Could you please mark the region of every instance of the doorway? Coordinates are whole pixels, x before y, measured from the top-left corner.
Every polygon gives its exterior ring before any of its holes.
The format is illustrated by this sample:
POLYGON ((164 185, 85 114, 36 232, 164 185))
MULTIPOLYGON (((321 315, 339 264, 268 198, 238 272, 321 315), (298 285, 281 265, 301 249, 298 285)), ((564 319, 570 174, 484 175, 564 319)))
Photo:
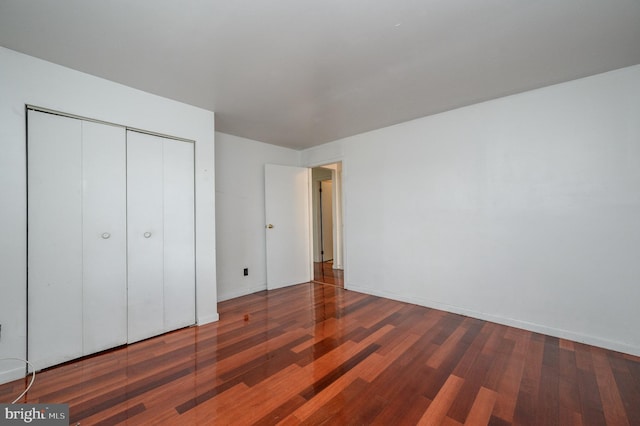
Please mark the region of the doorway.
POLYGON ((342 253, 342 199, 341 182, 342 166, 340 162, 312 168, 312 185, 313 235, 313 281, 344 287, 344 275, 342 253))

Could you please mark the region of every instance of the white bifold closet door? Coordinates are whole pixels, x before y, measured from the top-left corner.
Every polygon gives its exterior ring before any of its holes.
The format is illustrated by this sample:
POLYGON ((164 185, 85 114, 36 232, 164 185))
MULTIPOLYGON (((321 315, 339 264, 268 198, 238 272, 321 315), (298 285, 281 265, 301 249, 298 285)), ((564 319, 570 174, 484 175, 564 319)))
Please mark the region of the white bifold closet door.
POLYGON ((127 131, 127 159, 128 277, 128 341, 133 342, 195 323, 194 182, 194 152, 192 143, 131 131, 127 131))
POLYGON ((193 143, 128 131, 122 127, 29 110, 28 118, 28 357, 38 370, 129 342, 133 342, 195 323, 194 155, 193 143))
POLYGON ((126 292, 126 165, 125 132, 123 128, 84 121, 30 110, 28 114, 28 356, 37 369, 43 368, 125 343, 127 339, 126 292))
POLYGON ((90 354, 126 343, 127 339, 127 300, 126 205, 126 136, 124 128, 83 121, 83 304, 83 340, 84 354, 90 354))

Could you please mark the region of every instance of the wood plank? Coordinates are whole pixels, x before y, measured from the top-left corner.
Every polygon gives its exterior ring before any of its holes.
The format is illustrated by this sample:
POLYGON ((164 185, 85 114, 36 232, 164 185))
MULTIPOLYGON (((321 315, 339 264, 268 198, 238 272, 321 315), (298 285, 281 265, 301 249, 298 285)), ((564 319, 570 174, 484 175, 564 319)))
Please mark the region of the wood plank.
POLYGON ((557 338, 546 336, 544 340, 544 345, 542 363, 542 369, 540 375, 540 381, 538 393, 538 398, 537 423, 551 426, 558 425, 560 419, 559 406, 557 402, 559 399, 559 343, 557 338))
POLYGON ((535 424, 537 417, 537 413, 541 408, 538 403, 538 397, 544 347, 544 336, 532 333, 530 338, 521 382, 518 391, 518 397, 514 414, 514 423, 519 424, 535 424))
MULTIPOLYGON (((501 419, 510 424, 513 420, 513 416, 515 412, 517 400, 523 373, 526 362, 526 358, 531 334, 530 332, 521 332, 523 333, 512 334, 514 341, 514 347, 497 389, 498 394, 494 411, 495 417, 501 419)), ((505 338, 511 337, 507 331, 505 338)))
POLYGON ((618 389, 622 398, 629 423, 635 425, 640 423, 640 398, 640 375, 634 375, 628 367, 628 360, 609 354, 609 359, 618 389))
POLYGON ((497 393, 494 391, 484 387, 482 387, 479 391, 464 424, 466 426, 478 426, 487 425, 491 417, 494 405, 497 398, 497 393))
POLYGON ((585 425, 601 425, 606 424, 606 420, 604 416, 600 392, 595 375, 589 349, 586 345, 580 345, 580 350, 576 350, 576 355, 581 354, 579 366, 587 367, 591 367, 587 370, 579 367, 577 370, 577 383, 580 397, 582 418, 585 425))
POLYGON ((418 425, 426 426, 437 425, 441 424, 445 418, 448 411, 464 381, 465 380, 454 375, 450 375, 433 401, 429 406, 418 423, 418 425))
POLYGON ((622 426, 628 426, 629 422, 627 418, 623 402, 620 395, 611 367, 608 360, 606 351, 596 348, 592 348, 592 357, 596 379, 600 391, 600 395, 604 412, 605 419, 608 424, 614 424, 622 426))

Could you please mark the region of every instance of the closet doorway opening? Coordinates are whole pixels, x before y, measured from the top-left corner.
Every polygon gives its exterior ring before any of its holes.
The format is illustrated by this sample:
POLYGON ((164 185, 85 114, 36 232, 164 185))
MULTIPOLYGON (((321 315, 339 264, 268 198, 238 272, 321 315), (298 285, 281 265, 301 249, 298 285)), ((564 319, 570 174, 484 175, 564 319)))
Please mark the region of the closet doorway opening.
POLYGON ((343 248, 342 190, 342 162, 338 162, 312 168, 313 254, 313 281, 344 287, 343 248))

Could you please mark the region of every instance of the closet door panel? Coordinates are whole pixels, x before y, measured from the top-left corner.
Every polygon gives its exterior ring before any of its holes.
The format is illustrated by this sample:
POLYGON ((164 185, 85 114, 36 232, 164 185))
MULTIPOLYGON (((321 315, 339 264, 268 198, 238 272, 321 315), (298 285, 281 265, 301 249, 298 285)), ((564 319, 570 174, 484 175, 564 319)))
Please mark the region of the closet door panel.
POLYGON ((167 331, 194 324, 195 320, 195 262, 194 225, 194 147, 192 143, 168 139, 164 139, 164 146, 164 290, 165 330, 167 331))
POLYGON ((83 139, 82 144, 83 158, 82 162, 83 174, 83 223, 83 294, 84 318, 83 346, 85 355, 123 344, 127 342, 127 294, 126 283, 127 279, 126 226, 126 137, 124 128, 82 121, 83 139))
POLYGON ((83 355, 82 342, 82 216, 81 121, 29 110, 28 116, 28 356, 38 370, 43 368, 70 360, 83 355))
POLYGON ((163 148, 162 139, 154 136, 128 131, 127 136, 127 192, 128 260, 128 341, 133 342, 156 335, 164 333, 163 258, 163 148))

